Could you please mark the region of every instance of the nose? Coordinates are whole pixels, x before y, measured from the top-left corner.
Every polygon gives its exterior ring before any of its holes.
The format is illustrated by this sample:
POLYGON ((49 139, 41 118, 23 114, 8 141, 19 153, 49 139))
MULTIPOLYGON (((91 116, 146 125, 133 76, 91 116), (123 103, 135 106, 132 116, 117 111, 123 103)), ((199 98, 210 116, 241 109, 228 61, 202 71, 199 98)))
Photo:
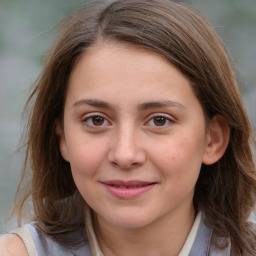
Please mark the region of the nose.
POLYGON ((121 169, 129 169, 141 166, 145 162, 146 158, 145 150, 143 148, 140 140, 138 134, 133 130, 135 129, 127 128, 128 127, 121 129, 120 128, 112 142, 110 150, 108 155, 108 159, 113 165, 117 166, 121 169))

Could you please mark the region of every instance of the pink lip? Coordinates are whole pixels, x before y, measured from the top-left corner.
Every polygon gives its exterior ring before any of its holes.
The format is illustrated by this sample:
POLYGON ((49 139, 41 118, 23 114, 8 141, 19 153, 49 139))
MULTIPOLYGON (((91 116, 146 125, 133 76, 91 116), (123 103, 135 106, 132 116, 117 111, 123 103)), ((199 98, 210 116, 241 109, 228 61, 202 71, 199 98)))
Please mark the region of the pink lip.
POLYGON ((110 181, 106 181, 102 182, 102 183, 110 193, 116 197, 123 199, 131 199, 139 196, 143 194, 153 188, 156 183, 154 182, 138 181, 134 180, 128 181, 116 180, 112 180, 110 181))

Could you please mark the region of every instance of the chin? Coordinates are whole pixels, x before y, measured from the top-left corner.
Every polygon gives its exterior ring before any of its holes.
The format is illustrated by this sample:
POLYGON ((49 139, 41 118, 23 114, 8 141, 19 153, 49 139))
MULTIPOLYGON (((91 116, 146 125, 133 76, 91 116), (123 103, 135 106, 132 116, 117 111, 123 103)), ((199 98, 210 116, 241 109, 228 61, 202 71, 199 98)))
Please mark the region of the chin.
POLYGON ((151 216, 150 220, 145 214, 138 214, 126 212, 127 213, 123 214, 118 215, 114 214, 110 217, 112 218, 106 218, 107 220, 110 224, 120 228, 127 229, 139 229, 144 227, 148 225, 154 221, 151 216))

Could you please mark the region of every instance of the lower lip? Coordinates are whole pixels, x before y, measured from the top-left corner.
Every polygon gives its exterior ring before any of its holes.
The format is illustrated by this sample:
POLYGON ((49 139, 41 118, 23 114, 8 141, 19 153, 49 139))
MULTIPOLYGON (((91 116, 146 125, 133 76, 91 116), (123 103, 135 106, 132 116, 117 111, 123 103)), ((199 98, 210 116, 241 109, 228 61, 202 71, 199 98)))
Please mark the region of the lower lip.
POLYGON ((139 187, 123 188, 118 187, 105 184, 104 185, 110 193, 116 197, 123 199, 130 199, 138 197, 143 194, 152 189, 156 184, 151 184, 139 187))

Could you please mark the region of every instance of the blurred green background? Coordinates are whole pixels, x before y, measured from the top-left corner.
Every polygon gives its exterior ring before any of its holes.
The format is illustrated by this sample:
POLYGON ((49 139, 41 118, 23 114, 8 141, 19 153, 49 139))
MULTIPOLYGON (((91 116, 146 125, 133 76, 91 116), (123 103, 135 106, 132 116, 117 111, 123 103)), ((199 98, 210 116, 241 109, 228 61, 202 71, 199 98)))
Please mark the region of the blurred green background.
MULTIPOLYGON (((7 228, 6 221, 9 212, 13 205, 13 199, 18 182, 22 165, 24 153, 24 149, 18 150, 18 145, 20 137, 24 128, 24 120, 22 120, 21 115, 25 102, 32 84, 40 72, 46 55, 49 48, 55 37, 56 25, 62 18, 70 14, 85 2, 81 0, 0 0, 0 233, 4 233, 8 229, 15 227, 15 221, 9 223, 7 228)), ((239 69, 242 81, 241 86, 245 104, 254 127, 256 126, 256 0, 186 0, 178 2, 183 2, 195 7, 205 15, 214 26, 228 47, 239 69)))

